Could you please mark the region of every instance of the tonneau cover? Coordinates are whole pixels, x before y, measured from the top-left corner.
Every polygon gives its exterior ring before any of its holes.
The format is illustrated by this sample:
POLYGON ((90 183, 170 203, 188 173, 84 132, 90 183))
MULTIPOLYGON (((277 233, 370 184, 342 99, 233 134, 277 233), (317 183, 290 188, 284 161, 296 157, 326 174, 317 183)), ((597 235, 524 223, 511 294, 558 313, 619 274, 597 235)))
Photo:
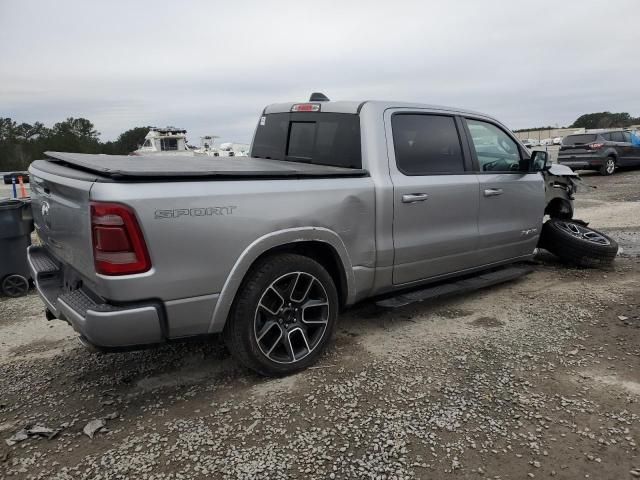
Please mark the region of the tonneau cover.
POLYGON ((247 157, 227 157, 167 155, 130 156, 122 155, 87 154, 45 151, 49 161, 60 163, 85 171, 116 179, 131 179, 148 180, 160 177, 166 180, 173 178, 203 177, 207 178, 226 177, 306 177, 363 176, 369 175, 366 170, 247 157))

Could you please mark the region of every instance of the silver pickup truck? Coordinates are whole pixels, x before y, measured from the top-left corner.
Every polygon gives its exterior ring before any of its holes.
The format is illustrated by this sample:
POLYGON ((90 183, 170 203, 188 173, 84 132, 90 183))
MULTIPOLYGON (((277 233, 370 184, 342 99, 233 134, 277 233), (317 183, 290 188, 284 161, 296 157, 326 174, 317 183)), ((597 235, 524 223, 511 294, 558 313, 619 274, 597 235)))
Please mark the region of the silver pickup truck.
POLYGON ((281 375, 304 368, 314 362, 333 335, 340 310, 368 297, 389 295, 531 258, 537 246, 545 214, 564 220, 571 219, 575 174, 566 168, 555 175, 549 169, 545 152, 529 152, 502 123, 484 114, 445 107, 397 102, 333 102, 315 95, 310 102, 275 104, 265 108, 256 127, 250 158, 113 156, 47 152, 48 159, 34 162, 30 168, 35 225, 42 244, 29 250, 31 272, 49 319, 59 318, 71 324, 86 345, 105 350, 131 348, 189 337, 222 333, 231 353, 244 365, 266 375, 281 375))

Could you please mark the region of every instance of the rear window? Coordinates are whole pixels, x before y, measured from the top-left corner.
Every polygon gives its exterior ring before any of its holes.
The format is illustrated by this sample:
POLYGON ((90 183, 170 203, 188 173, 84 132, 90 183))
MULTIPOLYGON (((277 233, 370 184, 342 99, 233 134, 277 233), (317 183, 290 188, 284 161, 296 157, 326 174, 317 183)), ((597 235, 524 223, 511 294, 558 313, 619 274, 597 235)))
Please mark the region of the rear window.
POLYGON ((585 144, 590 143, 595 141, 598 135, 592 134, 580 134, 576 135, 570 135, 563 138, 562 145, 572 145, 585 144))
POLYGON ((362 168, 361 155, 360 124, 359 115, 309 112, 293 112, 291 113, 275 113, 262 116, 257 128, 251 152, 252 157, 318 164, 350 168, 362 168))

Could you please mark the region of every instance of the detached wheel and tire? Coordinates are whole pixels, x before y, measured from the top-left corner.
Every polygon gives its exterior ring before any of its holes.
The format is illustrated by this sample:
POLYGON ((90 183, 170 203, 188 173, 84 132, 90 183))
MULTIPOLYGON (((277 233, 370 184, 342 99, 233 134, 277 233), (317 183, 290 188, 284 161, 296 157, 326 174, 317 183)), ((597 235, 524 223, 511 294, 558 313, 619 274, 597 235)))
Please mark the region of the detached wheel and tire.
POLYGON ((244 366, 266 376, 281 376, 305 369, 316 361, 333 336, 337 320, 339 303, 336 287, 329 273, 317 262, 307 257, 295 254, 283 254, 266 258, 254 267, 241 287, 224 330, 225 343, 233 356, 244 366))
POLYGON ((557 256, 563 261, 583 267, 597 267, 610 264, 616 256, 618 249, 617 243, 609 237, 578 222, 551 218, 543 225, 541 233, 540 246, 546 249, 557 256))
POLYGON ((19 297, 27 294, 29 287, 29 283, 28 279, 20 275, 16 274, 12 274, 7 276, 2 280, 1 287, 2 291, 6 296, 11 297, 19 297))
POLYGON ((600 174, 606 176, 611 175, 615 172, 616 168, 616 159, 613 157, 607 157, 604 162, 600 169, 600 174))

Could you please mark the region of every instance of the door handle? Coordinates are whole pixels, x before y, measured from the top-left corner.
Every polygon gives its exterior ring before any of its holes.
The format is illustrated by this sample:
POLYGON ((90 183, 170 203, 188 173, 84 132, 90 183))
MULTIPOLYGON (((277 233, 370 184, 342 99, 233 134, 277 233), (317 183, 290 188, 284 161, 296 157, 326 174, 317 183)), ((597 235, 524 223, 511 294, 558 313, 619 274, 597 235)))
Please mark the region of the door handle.
POLYGON ((485 189, 484 192, 484 196, 487 197, 502 195, 504 193, 502 189, 496 188, 492 188, 490 189, 485 189))
POLYGON ((402 202, 405 203, 413 203, 427 200, 428 198, 428 194, 424 193, 416 193, 412 194, 406 194, 402 196, 402 202))

